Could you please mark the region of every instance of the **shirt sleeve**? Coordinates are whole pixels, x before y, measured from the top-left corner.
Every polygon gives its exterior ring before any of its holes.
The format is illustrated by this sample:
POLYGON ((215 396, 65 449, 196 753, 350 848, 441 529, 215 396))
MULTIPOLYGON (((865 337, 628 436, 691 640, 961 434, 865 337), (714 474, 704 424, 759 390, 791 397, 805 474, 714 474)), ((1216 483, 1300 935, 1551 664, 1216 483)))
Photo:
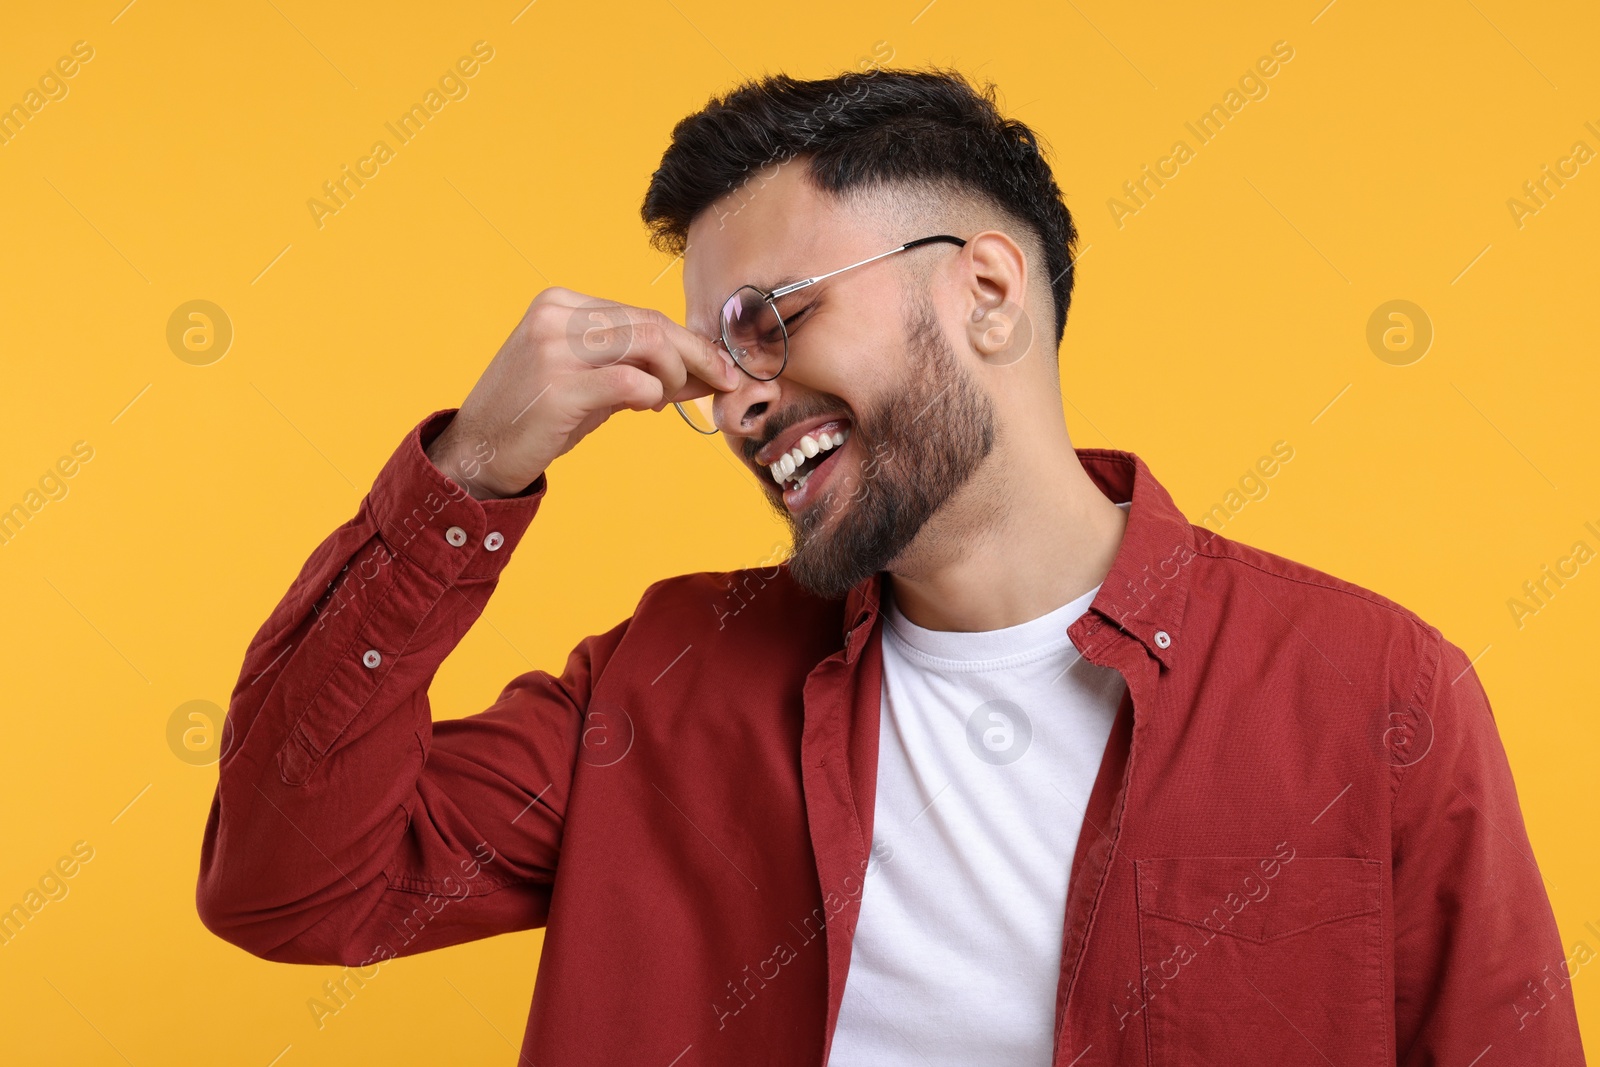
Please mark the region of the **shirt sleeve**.
POLYGON ((201 919, 216 935, 259 956, 282 962, 360 965, 545 923, 559 851, 564 812, 592 681, 622 638, 627 622, 577 645, 559 677, 535 670, 510 680, 490 709, 466 717, 433 723, 427 689, 439 666, 480 614, 547 490, 544 473, 518 497, 478 501, 434 466, 424 451, 455 413, 444 408, 417 424, 386 463, 354 517, 325 537, 249 645, 224 724, 218 783, 203 839, 196 899, 201 919))
POLYGON ((1473 1063, 1492 1046, 1494 1061, 1578 1066, 1584 1062, 1566 958, 1544 884, 1525 829, 1509 764, 1483 687, 1464 652, 1433 630, 1415 702, 1390 720, 1390 753, 1394 765, 1393 860, 1396 1063, 1413 1067, 1473 1063))

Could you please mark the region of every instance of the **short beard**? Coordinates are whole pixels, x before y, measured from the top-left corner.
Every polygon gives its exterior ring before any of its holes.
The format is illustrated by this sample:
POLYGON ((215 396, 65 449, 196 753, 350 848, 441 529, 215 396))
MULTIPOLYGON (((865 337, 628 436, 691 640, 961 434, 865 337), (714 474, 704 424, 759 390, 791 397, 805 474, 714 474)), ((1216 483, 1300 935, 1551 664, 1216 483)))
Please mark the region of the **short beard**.
POLYGON ((931 517, 971 478, 994 447, 995 427, 993 404, 962 364, 941 331, 930 303, 924 298, 906 318, 909 378, 854 424, 849 438, 866 452, 848 493, 831 490, 796 517, 778 502, 777 509, 790 526, 794 548, 788 562, 790 574, 803 589, 825 599, 840 599, 861 581, 883 570, 908 548, 931 517), (831 514, 835 518, 830 528, 820 528, 831 514))

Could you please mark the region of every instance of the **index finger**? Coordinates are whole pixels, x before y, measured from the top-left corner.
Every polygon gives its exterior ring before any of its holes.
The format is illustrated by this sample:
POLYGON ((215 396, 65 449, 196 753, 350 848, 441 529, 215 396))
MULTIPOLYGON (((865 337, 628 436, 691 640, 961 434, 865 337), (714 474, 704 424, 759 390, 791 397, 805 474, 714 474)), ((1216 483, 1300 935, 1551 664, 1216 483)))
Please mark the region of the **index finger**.
POLYGON ((638 365, 672 383, 680 376, 667 370, 667 361, 674 362, 689 379, 682 388, 695 390, 676 398, 685 399, 716 390, 730 390, 738 384, 738 373, 731 359, 718 344, 694 333, 659 310, 620 303, 585 303, 573 308, 574 313, 587 312, 587 319, 596 320, 596 325, 583 329, 583 319, 576 318, 567 326, 575 354, 588 361, 599 357, 638 365), (573 340, 573 331, 582 332, 580 337, 573 340))
MULTIPOLYGON (((715 389, 730 390, 738 384, 739 374, 731 357, 716 342, 697 334, 661 313, 662 323, 668 337, 682 359, 692 379, 696 379, 707 387, 707 391, 715 389)), ((703 392, 694 392, 693 396, 705 395, 703 392)))

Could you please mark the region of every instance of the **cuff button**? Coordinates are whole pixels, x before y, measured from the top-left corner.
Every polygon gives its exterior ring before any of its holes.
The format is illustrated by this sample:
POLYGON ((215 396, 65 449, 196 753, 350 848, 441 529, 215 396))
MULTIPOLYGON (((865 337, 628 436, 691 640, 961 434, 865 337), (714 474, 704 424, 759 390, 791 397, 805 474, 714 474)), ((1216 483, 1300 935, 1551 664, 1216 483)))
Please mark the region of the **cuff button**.
POLYGON ((464 545, 467 539, 466 533, 460 526, 452 526, 445 531, 445 538, 450 545, 457 547, 464 545))
POLYGON ((505 539, 502 533, 495 531, 488 534, 483 543, 486 550, 493 552, 499 549, 503 544, 505 539))

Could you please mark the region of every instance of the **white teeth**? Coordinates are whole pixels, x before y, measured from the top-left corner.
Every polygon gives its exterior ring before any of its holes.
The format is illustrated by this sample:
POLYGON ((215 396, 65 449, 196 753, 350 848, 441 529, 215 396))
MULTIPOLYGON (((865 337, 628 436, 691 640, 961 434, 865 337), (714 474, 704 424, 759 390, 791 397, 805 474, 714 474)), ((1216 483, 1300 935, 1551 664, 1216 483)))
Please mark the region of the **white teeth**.
MULTIPOLYGON (((767 466, 775 482, 782 486, 791 479, 798 468, 808 459, 842 445, 848 438, 848 431, 841 430, 832 433, 808 434, 802 437, 792 449, 767 466)), ((794 480, 791 488, 797 488, 803 485, 810 474, 808 470, 794 480)))

